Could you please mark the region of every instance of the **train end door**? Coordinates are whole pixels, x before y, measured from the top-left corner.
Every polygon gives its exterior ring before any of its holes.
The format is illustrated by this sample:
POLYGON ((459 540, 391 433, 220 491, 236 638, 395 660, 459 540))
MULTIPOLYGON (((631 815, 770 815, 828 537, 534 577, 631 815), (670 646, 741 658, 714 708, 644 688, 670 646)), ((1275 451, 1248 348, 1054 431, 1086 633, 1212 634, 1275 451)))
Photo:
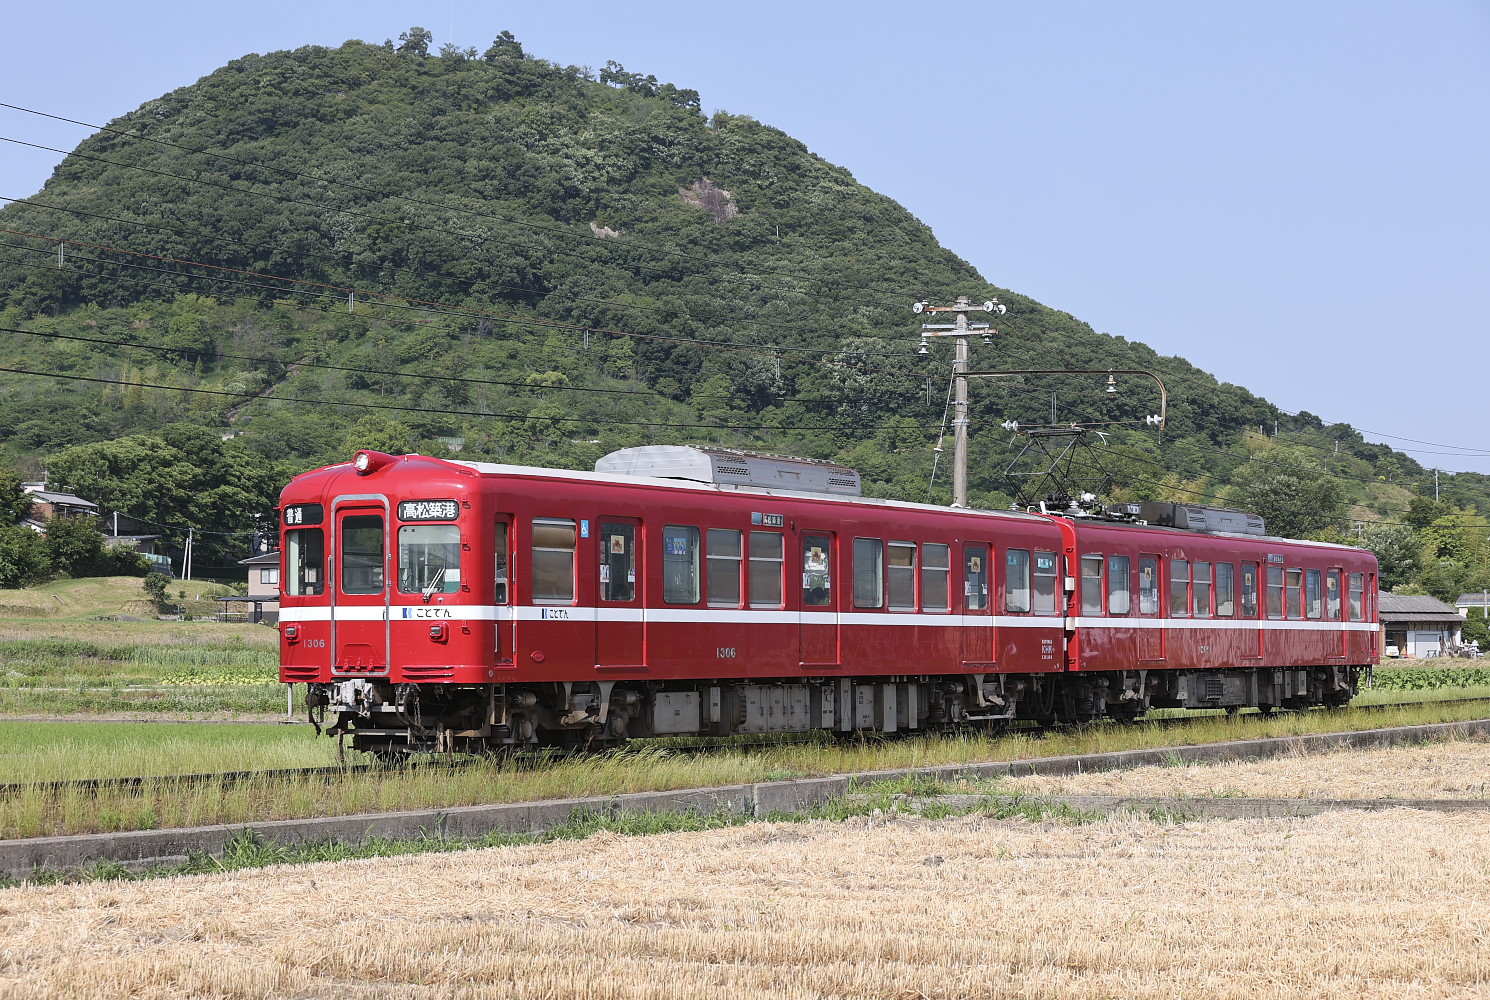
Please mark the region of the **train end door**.
POLYGON ((332 596, 331 631, 333 676, 386 675, 389 671, 389 612, 391 579, 391 554, 388 538, 390 517, 388 499, 378 494, 337 498, 333 505, 334 537, 330 592, 332 596))

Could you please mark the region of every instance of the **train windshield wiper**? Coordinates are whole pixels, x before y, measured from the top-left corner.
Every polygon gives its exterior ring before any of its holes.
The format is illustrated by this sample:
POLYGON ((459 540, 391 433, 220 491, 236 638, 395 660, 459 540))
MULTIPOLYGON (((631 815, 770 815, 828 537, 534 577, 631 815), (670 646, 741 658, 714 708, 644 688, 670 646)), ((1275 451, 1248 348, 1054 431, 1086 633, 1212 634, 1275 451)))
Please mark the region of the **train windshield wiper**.
POLYGON ((422 593, 424 603, 428 603, 435 592, 441 587, 446 571, 446 569, 442 567, 432 578, 422 593))

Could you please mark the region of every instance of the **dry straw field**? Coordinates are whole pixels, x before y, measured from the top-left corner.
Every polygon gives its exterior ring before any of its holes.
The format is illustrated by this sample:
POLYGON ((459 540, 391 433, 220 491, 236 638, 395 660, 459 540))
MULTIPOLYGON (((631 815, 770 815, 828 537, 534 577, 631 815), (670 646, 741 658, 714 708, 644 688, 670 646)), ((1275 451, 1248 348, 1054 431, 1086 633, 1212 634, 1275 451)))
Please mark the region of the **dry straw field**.
POLYGON ((768 824, 654 837, 595 836, 583 841, 144 882, 16 888, 0 892, 0 997, 282 998, 676 998, 1051 997, 1317 998, 1490 996, 1490 817, 1396 811, 1339 812, 1311 818, 1167 824, 1130 814, 1084 825, 968 817, 932 821, 894 815, 838 823, 768 824))

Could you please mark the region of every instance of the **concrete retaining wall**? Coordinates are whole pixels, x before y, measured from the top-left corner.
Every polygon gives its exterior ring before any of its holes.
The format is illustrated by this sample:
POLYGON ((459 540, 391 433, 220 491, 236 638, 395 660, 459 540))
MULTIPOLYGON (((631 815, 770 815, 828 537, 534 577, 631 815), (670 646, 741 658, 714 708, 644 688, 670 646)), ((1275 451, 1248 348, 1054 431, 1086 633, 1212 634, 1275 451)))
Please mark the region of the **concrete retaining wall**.
MULTIPOLYGON (((0 871, 21 879, 38 869, 70 869, 103 859, 139 866, 183 861, 192 852, 216 852, 249 827, 265 839, 288 844, 425 836, 479 837, 491 832, 539 832, 567 822, 578 812, 614 817, 626 813, 696 812, 761 817, 802 812, 848 793, 856 785, 921 777, 948 781, 1037 774, 1056 776, 1171 763, 1210 763, 1349 749, 1365 749, 1467 736, 1490 736, 1490 720, 1097 754, 894 770, 720 787, 347 816, 122 833, 77 835, 0 841, 0 871)), ((1304 810, 1409 806, 1407 801, 1385 800, 1374 805, 1357 800, 1252 800, 1220 799, 1146 800, 1076 795, 1060 800, 1086 811, 1109 811, 1116 808, 1205 808, 1203 815, 1226 815, 1231 802, 1274 802, 1281 811, 1233 815, 1309 815, 1304 810)), ((1485 808, 1481 802, 1465 802, 1465 808, 1485 808)))

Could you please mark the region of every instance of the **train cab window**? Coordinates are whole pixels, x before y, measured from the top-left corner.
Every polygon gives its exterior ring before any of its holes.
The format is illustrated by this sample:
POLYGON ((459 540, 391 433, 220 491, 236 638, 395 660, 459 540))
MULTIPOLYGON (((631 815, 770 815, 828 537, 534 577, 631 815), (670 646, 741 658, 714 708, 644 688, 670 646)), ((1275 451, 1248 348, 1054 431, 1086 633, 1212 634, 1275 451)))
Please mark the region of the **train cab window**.
POLYGON ((1360 573, 1351 573, 1348 578, 1349 589, 1348 594, 1348 612, 1350 621, 1364 621, 1364 575, 1360 573))
POLYGON ((1218 617, 1233 617, 1235 612, 1234 593, 1234 565, 1229 563, 1216 563, 1214 567, 1215 581, 1215 612, 1218 617))
POLYGON ((1194 562, 1192 569, 1192 609, 1195 617, 1211 617, 1212 564, 1208 562, 1194 562))
POLYGON ((1337 621, 1341 619, 1341 593, 1342 571, 1338 569, 1331 569, 1326 572, 1326 618, 1337 621))
POLYGON ((1131 583, 1130 556, 1107 556, 1107 614, 1112 615, 1126 615, 1130 613, 1131 607, 1130 589, 1131 583))
POLYGON ((950 568, 950 546, 942 543, 925 543, 922 547, 922 609, 926 611, 950 611, 949 594, 950 568))
POLYGON ((314 596, 322 593, 324 584, 322 577, 325 562, 324 551, 324 536, 321 528, 289 530, 286 534, 286 572, 287 576, 285 594, 293 596, 314 596))
POLYGON ((663 529, 663 554, 662 558, 664 602, 676 604, 696 604, 700 599, 699 570, 699 529, 691 526, 666 525, 663 529))
POLYGON ((988 548, 981 546, 967 546, 964 553, 964 583, 965 609, 969 611, 987 610, 988 606, 988 548))
POLYGON ((1295 568, 1287 568, 1285 572, 1285 617, 1294 618, 1302 617, 1303 603, 1303 570, 1295 568))
POLYGON ((817 607, 831 606, 832 602, 832 540, 829 536, 805 534, 803 538, 803 605, 817 607))
POLYGON ((890 541, 888 548, 888 575, 889 607, 893 610, 916 610, 916 546, 914 542, 904 542, 890 541))
POLYGON ((1006 612, 1027 613, 1031 608, 1030 551, 1018 549, 1007 549, 1006 556, 1004 591, 1004 605, 1006 612))
POLYGON ((1258 614, 1259 565, 1255 563, 1242 563, 1242 570, 1240 600, 1240 609, 1242 617, 1256 618, 1258 614))
POLYGON ((1169 576, 1169 613, 1171 617, 1188 617, 1190 613, 1189 586, 1190 568, 1188 560, 1171 559, 1170 563, 1169 576))
POLYGON ((751 607, 762 608, 782 608, 784 556, 784 543, 782 534, 774 532, 752 531, 750 535, 749 568, 749 598, 751 607))
POLYGON ((621 522, 601 522, 598 547, 600 551, 599 580, 601 600, 611 602, 630 602, 636 598, 636 524, 621 522))
POLYGON ((707 600, 710 607, 739 607, 741 596, 741 568, 743 563, 742 542, 743 536, 741 531, 732 529, 707 529, 707 600))
POLYGON ((1276 619, 1284 617, 1284 572, 1282 567, 1269 565, 1267 569, 1267 617, 1276 619))
POLYGON ((1088 616, 1099 616, 1103 614, 1103 578, 1104 560, 1102 555, 1082 555, 1080 562, 1080 591, 1081 613, 1088 616))
POLYGON ((1058 615, 1057 600, 1058 556, 1053 552, 1042 552, 1037 550, 1034 554, 1034 570, 1033 574, 1034 592, 1033 610, 1036 615, 1058 615))
POLYGON ((1159 614, 1159 599, 1158 556, 1141 556, 1139 576, 1139 613, 1146 615, 1159 614))
POLYGON ((1305 573, 1305 617, 1318 619, 1322 617, 1322 575, 1319 569, 1307 569, 1305 573))
POLYGON ((854 542, 854 604, 856 608, 876 609, 884 607, 883 556, 883 543, 880 539, 856 538, 854 542))
POLYGON ((535 603, 573 603, 575 594, 575 564, 576 526, 573 520, 562 519, 534 518, 533 529, 531 572, 533 583, 533 599, 535 603))
POLYGON ((347 515, 341 522, 341 591, 350 595, 367 595, 383 593, 384 587, 384 520, 382 515, 347 515))
POLYGON ((494 540, 494 603, 505 604, 509 602, 509 573, 508 550, 509 526, 507 521, 499 521, 495 523, 494 540))
POLYGON ((398 577, 400 594, 423 594, 426 598, 436 594, 450 594, 460 590, 461 582, 460 549, 460 529, 454 524, 401 525, 398 534, 398 577))

